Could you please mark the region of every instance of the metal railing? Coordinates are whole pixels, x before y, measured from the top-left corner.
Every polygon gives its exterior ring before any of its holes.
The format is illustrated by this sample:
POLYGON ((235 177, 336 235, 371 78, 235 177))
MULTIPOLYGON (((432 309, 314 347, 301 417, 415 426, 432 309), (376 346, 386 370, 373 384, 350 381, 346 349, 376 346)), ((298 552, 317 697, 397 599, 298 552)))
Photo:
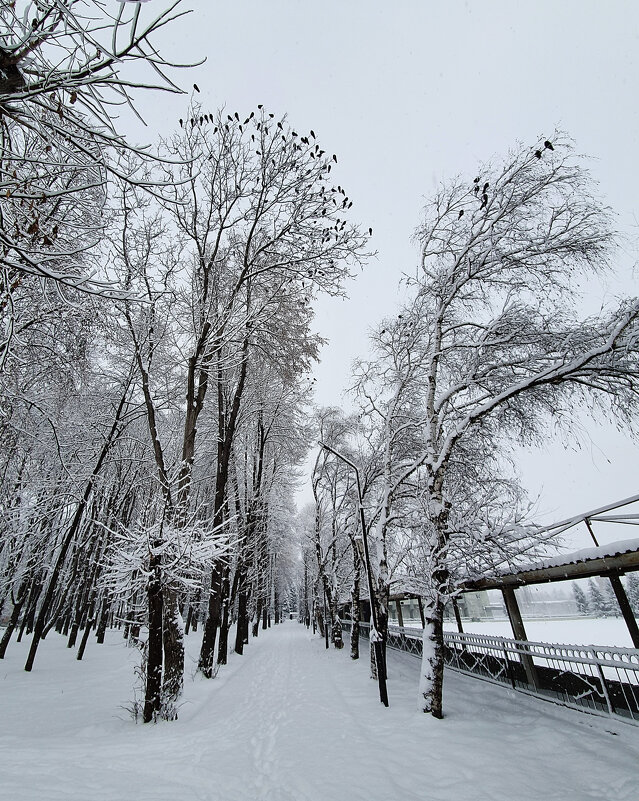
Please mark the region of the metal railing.
MULTIPOLYGON (((444 650, 446 666, 459 672, 474 676, 586 712, 613 716, 639 725, 639 650, 602 646, 587 646, 526 642, 495 636, 444 632, 444 650)), ((422 631, 418 628, 389 625, 387 647, 422 657, 422 631)), ((369 624, 360 622, 360 636, 367 638, 369 634, 369 624)), ((343 621, 343 628, 350 630, 350 621, 343 621)))

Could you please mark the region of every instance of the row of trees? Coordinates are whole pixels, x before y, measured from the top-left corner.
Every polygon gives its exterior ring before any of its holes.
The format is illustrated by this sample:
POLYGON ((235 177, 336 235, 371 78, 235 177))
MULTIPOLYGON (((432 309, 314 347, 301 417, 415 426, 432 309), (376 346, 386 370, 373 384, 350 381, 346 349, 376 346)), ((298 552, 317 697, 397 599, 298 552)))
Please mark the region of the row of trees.
MULTIPOLYGON (((573 584, 573 593, 578 612, 583 615, 591 615, 597 617, 621 617, 621 610, 611 585, 607 580, 597 581, 590 579, 584 589, 578 584, 573 584)), ((635 614, 639 614, 639 578, 635 573, 627 574, 624 588, 630 604, 635 614)))
POLYGON ((338 602, 352 593, 354 612, 357 616, 356 596, 364 568, 354 471, 340 455, 359 468, 375 583, 373 594, 380 629, 372 637, 385 639, 390 595, 394 591, 412 591, 426 597, 426 608, 420 700, 422 710, 442 717, 443 647, 442 621, 444 604, 456 595, 462 579, 512 569, 546 551, 551 544, 535 526, 525 522, 527 509, 512 463, 513 445, 574 434, 582 411, 635 431, 639 388, 639 300, 624 297, 589 318, 580 314, 580 299, 590 277, 602 275, 615 260, 617 243, 611 212, 594 196, 592 182, 565 134, 556 131, 551 140, 516 148, 503 161, 481 165, 476 176, 446 182, 427 205, 415 238, 421 253, 418 269, 405 278, 410 298, 396 316, 382 321, 373 332, 371 356, 356 365, 353 392, 359 411, 350 419, 337 410, 325 410, 319 424, 325 446, 314 469, 316 562, 337 631, 338 602))
POLYGON ((610 213, 593 195, 590 179, 563 134, 511 152, 502 162, 482 165, 476 177, 446 182, 428 205, 416 236, 421 255, 418 270, 406 277, 409 299, 397 315, 375 328, 371 356, 357 365, 354 380, 357 415, 322 409, 311 426, 305 416, 310 368, 321 340, 311 332, 312 302, 319 292, 339 294, 345 278, 365 260, 365 237, 349 219, 350 200, 330 174, 337 160, 314 139, 259 107, 248 113, 209 112, 193 102, 155 151, 135 149, 114 129, 112 104, 131 104, 131 90, 148 82, 126 76, 128 63, 153 70, 162 89, 178 92, 152 39, 181 14, 177 2, 154 17, 150 5, 118 3, 113 12, 100 0, 39 0, 0 8, 3 37, 0 52, 0 305, 3 333, 0 349, 0 601, 11 617, 2 648, 16 625, 34 632, 26 668, 32 669, 41 638, 55 626, 85 640, 94 623, 101 637, 109 619, 125 619, 133 637, 146 625, 144 720, 175 717, 185 669, 181 619, 206 618, 198 669, 209 678, 227 657, 230 620, 237 619, 235 650, 242 652, 250 628, 291 592, 294 468, 315 436, 322 444, 312 474, 314 505, 298 523, 305 539, 298 590, 303 616, 331 629, 334 646, 341 647, 340 605, 350 596, 354 619, 351 656, 358 656, 358 598, 369 595, 373 609, 374 671, 383 677, 389 598, 395 589, 414 590, 427 600, 420 699, 422 710, 442 716, 443 608, 465 577, 517 566, 548 546, 536 527, 524 523, 526 504, 509 463, 509 445, 571 431, 576 410, 586 409, 632 427, 638 399, 637 300, 625 298, 590 319, 579 315, 577 297, 588 276, 604 271, 615 257, 616 238, 610 213))
POLYGON ((80 658, 93 625, 102 639, 108 621, 124 621, 133 639, 144 625, 144 720, 175 717, 184 677, 183 612, 189 624, 202 618, 204 630, 198 669, 208 678, 226 661, 231 618, 237 621, 234 649, 241 654, 250 634, 288 592, 295 559, 293 530, 295 467, 303 458, 309 437, 304 412, 310 385, 308 374, 321 340, 311 331, 312 301, 320 291, 339 295, 345 277, 365 260, 365 237, 347 217, 351 202, 330 177, 337 158, 321 149, 313 132, 303 136, 260 106, 245 115, 206 112, 194 102, 154 152, 134 149, 114 130, 108 109, 113 100, 128 102, 131 82, 121 75, 128 58, 156 69, 166 89, 175 89, 149 36, 179 15, 176 4, 143 26, 140 5, 119 4, 113 14, 99 1, 92 11, 76 0, 48 0, 17 11, 13 4, 1 11, 7 31, 0 72, 3 270, 1 306, 4 330, 0 391, 3 423, 0 438, 0 604, 11 618, 1 646, 3 654, 15 627, 34 631, 26 668, 31 671, 41 640, 53 626, 70 635, 70 645, 83 629, 80 658))

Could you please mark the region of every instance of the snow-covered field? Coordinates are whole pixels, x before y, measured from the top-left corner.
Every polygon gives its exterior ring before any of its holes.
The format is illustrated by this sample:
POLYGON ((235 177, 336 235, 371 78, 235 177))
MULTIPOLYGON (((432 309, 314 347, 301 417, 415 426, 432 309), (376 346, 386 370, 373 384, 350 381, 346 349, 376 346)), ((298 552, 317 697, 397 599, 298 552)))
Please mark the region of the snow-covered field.
MULTIPOLYGON (((639 728, 569 710, 467 677, 446 673, 445 719, 440 722, 415 711, 419 661, 406 654, 390 653, 389 710, 379 704, 376 683, 368 678, 366 659, 352 663, 347 652, 325 651, 323 641, 295 622, 287 622, 253 639, 242 658, 232 654, 229 665, 212 681, 189 677, 178 722, 136 726, 123 709, 129 702, 137 653, 126 649, 114 631, 102 647, 90 642, 84 662, 77 662, 63 639, 51 633, 40 649, 33 674, 22 671, 28 643, 11 644, 0 669, 0 797, 9 801, 376 801, 542 801, 635 801, 639 750, 639 728)), ((191 675, 199 643, 198 634, 187 638, 191 675)))
MULTIPOLYGON (((530 641, 554 643, 588 645, 591 644, 633 648, 633 644, 625 622, 622 618, 578 618, 574 619, 566 619, 524 620, 524 627, 530 641)), ((478 622, 463 621, 464 632, 509 637, 514 637, 508 620, 494 620, 478 622)), ((445 630, 457 631, 455 620, 445 622, 445 630)))

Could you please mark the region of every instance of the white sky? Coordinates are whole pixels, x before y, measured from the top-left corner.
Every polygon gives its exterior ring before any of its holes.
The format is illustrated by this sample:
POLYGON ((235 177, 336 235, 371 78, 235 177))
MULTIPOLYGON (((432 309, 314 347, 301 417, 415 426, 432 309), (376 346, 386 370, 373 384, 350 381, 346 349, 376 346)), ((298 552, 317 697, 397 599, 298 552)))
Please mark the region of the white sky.
MULTIPOLYGON (((531 142, 560 126, 575 139, 578 151, 588 154, 603 197, 618 214, 618 227, 628 237, 621 284, 628 293, 636 293, 637 276, 631 275, 639 218, 636 184, 639 173, 639 5, 635 1, 537 0, 530 5, 499 0, 472 3, 436 0, 324 0, 319 4, 298 0, 182 0, 194 13, 167 29, 162 51, 177 61, 208 59, 204 65, 178 74, 179 83, 188 90, 197 81, 202 102, 211 112, 222 105, 243 115, 262 103, 276 115, 286 113, 297 131, 314 129, 323 148, 339 155, 335 178, 354 201, 353 218, 374 229, 372 243, 379 256, 348 289, 349 300, 321 300, 317 307, 316 329, 329 340, 316 371, 318 404, 340 405, 353 358, 367 354, 367 330, 395 307, 401 273, 412 269, 418 256, 410 241, 424 201, 440 179, 459 173, 472 174, 478 162, 504 153, 518 141, 531 142)), ((638 492, 635 464, 639 449, 609 427, 588 429, 593 439, 574 452, 550 442, 548 450, 521 455, 525 484, 539 497, 546 523, 638 492)), ((149 124, 148 141, 159 131, 167 133, 184 113, 187 97, 140 97, 139 105, 149 124)), ((169 2, 153 0, 142 9, 147 15, 169 2)), ((614 287, 596 290, 609 297, 614 287)), ((612 539, 631 535, 615 531, 612 539)))

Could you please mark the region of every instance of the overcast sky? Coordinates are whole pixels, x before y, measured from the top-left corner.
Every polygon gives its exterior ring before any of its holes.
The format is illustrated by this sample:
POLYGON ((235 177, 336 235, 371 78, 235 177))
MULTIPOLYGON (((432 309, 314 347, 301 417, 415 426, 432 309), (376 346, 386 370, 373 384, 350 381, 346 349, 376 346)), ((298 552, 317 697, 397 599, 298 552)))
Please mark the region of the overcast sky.
MULTIPOLYGON (((182 0, 194 13, 167 29, 163 52, 178 61, 206 58, 206 64, 178 74, 180 85, 188 89, 197 81, 202 102, 211 112, 222 105, 243 115, 262 103, 277 115, 286 113, 296 130, 314 128, 322 147, 340 157, 335 177, 353 200, 354 218, 374 230, 372 243, 379 255, 347 289, 348 300, 319 300, 315 328, 329 340, 316 371, 318 404, 343 405, 342 392, 348 385, 352 359, 366 354, 368 329, 395 308, 401 274, 412 270, 418 256, 410 240, 424 201, 441 179, 460 173, 472 175, 478 162, 501 155, 518 142, 532 143, 559 126, 572 136, 580 153, 587 154, 602 196, 618 214, 618 226, 626 238, 625 252, 620 255, 621 280, 605 282, 593 290, 595 297, 609 298, 621 288, 636 295, 637 277, 632 271, 639 228, 637 181, 639 174, 639 3, 562 0, 455 2, 451 0, 323 0, 317 4, 302 0, 182 0)), ((639 492, 636 464, 639 449, 611 427, 591 427, 575 451, 550 443, 547 450, 522 455, 521 466, 526 485, 540 497, 539 508, 546 523, 639 492)), ((153 139, 157 130, 167 133, 183 114, 188 98, 156 96, 139 100, 149 125, 147 139, 153 139)), ((148 14, 166 5, 165 0, 150 0, 143 9, 148 14)), ((602 538, 606 541, 631 535, 620 529, 602 538)))

